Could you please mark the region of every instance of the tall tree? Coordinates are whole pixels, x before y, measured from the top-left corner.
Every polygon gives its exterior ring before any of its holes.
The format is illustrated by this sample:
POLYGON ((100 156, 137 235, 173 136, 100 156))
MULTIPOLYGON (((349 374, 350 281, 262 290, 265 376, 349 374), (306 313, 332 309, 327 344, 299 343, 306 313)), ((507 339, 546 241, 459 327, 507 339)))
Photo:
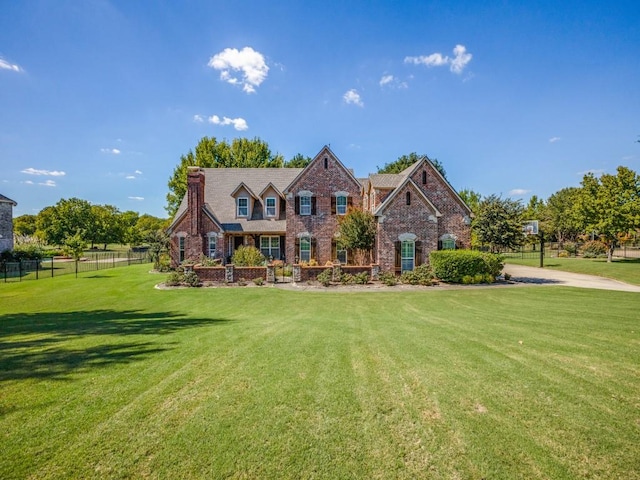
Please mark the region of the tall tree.
POLYGON ((583 233, 583 226, 577 208, 580 191, 577 187, 569 187, 560 190, 550 196, 547 200, 547 223, 546 228, 549 233, 553 233, 556 237, 556 240, 561 244, 567 241, 576 241, 579 234, 583 233))
POLYGON ((312 159, 311 157, 305 156, 299 153, 293 157, 289 160, 285 162, 284 167, 291 168, 304 168, 311 163, 312 159))
POLYGON ((607 261, 611 262, 618 237, 627 234, 631 231, 640 228, 640 176, 632 170, 623 166, 618 166, 616 175, 604 174, 597 179, 592 173, 585 175, 581 183, 582 187, 578 200, 580 213, 584 221, 587 231, 594 231, 608 247, 607 261))
POLYGON ((376 223, 375 218, 372 213, 358 208, 350 208, 345 216, 339 217, 338 234, 339 232, 338 242, 341 247, 348 250, 353 250, 355 254, 356 264, 363 265, 369 263, 376 236, 376 223))
POLYGON ((15 234, 20 235, 27 236, 31 236, 35 234, 37 228, 36 221, 38 216, 26 214, 20 216, 13 219, 13 230, 15 234))
POLYGON ((91 243, 92 249, 95 244, 102 244, 105 251, 108 243, 124 243, 125 233, 122 216, 119 210, 115 206, 107 205, 91 205, 92 216, 91 222, 85 232, 85 240, 91 243))
POLYGON ((522 244, 524 237, 522 230, 522 218, 523 208, 521 202, 510 199, 504 199, 494 194, 485 198, 479 203, 473 223, 473 229, 476 233, 481 244, 489 246, 492 252, 497 253, 504 249, 516 248, 522 244))
POLYGON ((38 214, 36 222, 37 228, 37 235, 48 243, 54 245, 63 245, 67 238, 78 233, 85 236, 85 232, 91 228, 94 222, 91 205, 88 201, 75 198, 62 199, 54 206, 47 207, 38 214))
POLYGON ((474 213, 477 209, 479 204, 482 198, 481 194, 470 189, 463 189, 458 192, 460 197, 474 213))
POLYGON ((268 144, 257 137, 253 139, 237 138, 230 143, 225 140, 219 141, 214 137, 203 137, 195 148, 195 154, 191 149, 187 154, 180 156, 180 163, 176 166, 168 183, 169 191, 167 195, 167 205, 166 209, 171 217, 174 216, 187 190, 187 170, 189 166, 198 166, 206 168, 217 168, 240 167, 245 168, 268 167, 282 167, 284 163, 283 157, 278 154, 272 154, 268 144))
MULTIPOLYGON (((408 155, 403 155, 393 162, 387 163, 382 167, 377 167, 377 173, 399 173, 401 172, 422 158, 428 155, 419 155, 413 152, 408 155)), ((438 159, 434 158, 435 159, 429 159, 434 166, 446 180, 446 172, 442 164, 438 159)))

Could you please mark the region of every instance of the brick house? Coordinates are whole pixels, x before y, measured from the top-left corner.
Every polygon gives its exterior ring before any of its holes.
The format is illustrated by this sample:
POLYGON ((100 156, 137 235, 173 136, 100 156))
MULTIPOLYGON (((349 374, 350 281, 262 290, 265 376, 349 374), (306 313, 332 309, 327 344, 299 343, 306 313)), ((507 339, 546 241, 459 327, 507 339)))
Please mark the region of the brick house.
POLYGON ((186 259, 197 260, 204 255, 227 262, 240 245, 254 245, 268 258, 285 260, 290 263, 316 261, 320 265, 336 260, 348 264, 353 261, 349 251, 340 250, 337 239, 338 219, 351 207, 362 208, 373 213, 377 220, 377 236, 373 259, 382 270, 399 272, 411 269, 427 260, 429 251, 444 248, 468 248, 470 244, 470 210, 455 191, 425 157, 399 174, 371 174, 368 178, 358 179, 342 163, 328 147, 324 147, 306 168, 236 168, 220 169, 189 167, 187 192, 169 228, 172 266, 176 266, 186 259))
POLYGON ((0 252, 13 249, 13 207, 17 206, 16 202, 0 194, 0 252))

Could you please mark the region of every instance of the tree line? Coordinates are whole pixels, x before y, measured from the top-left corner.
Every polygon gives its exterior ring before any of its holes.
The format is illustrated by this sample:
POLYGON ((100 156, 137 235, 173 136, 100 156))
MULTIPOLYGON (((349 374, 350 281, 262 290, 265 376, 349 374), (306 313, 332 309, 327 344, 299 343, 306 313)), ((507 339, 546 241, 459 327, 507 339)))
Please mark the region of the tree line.
POLYGON ((14 219, 14 233, 19 236, 34 237, 50 245, 64 246, 73 238, 74 243, 81 243, 95 247, 99 245, 106 249, 107 244, 137 245, 152 243, 156 240, 158 233, 164 231, 168 225, 169 220, 156 217, 146 214, 141 215, 133 211, 120 212, 116 207, 109 205, 94 205, 85 200, 74 198, 61 200, 53 206, 44 207, 37 215, 22 215, 14 219))
POLYGON ((553 194, 545 201, 533 195, 526 206, 522 202, 495 195, 484 197, 472 190, 467 189, 460 191, 460 196, 476 214, 473 221, 472 242, 475 246, 487 246, 493 251, 510 248, 517 248, 525 242, 526 238, 522 233, 523 222, 527 220, 538 220, 540 229, 548 239, 557 241, 561 246, 566 242, 575 242, 580 240, 593 239, 601 241, 607 248, 607 261, 611 261, 615 247, 619 244, 637 237, 640 226, 640 175, 627 167, 619 166, 615 174, 603 174, 597 178, 592 172, 585 175, 579 187, 570 187, 564 188, 553 194))

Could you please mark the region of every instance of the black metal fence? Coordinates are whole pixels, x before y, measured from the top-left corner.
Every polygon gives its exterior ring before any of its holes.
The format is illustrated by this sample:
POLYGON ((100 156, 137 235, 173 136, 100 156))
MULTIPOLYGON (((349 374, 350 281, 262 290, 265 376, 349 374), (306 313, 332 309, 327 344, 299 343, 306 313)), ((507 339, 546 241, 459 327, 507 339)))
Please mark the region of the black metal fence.
POLYGON ((67 274, 75 274, 137 264, 150 263, 150 258, 147 252, 138 252, 130 250, 126 252, 96 252, 88 253, 79 260, 60 257, 47 257, 40 260, 24 260, 17 262, 10 262, 0 263, 0 281, 5 283, 54 277, 67 274))
MULTIPOLYGON (((530 244, 524 246, 520 249, 501 252, 502 255, 509 258, 536 259, 540 258, 540 244, 534 245, 530 244)), ((630 246, 623 245, 614 249, 614 257, 629 259, 640 258, 640 246, 630 246)), ((575 257, 577 254, 572 253, 570 254, 564 250, 559 248, 559 244, 555 243, 546 243, 544 249, 544 258, 557 258, 561 252, 570 257, 575 257)), ((577 246, 577 253, 580 257, 580 246, 577 246)))

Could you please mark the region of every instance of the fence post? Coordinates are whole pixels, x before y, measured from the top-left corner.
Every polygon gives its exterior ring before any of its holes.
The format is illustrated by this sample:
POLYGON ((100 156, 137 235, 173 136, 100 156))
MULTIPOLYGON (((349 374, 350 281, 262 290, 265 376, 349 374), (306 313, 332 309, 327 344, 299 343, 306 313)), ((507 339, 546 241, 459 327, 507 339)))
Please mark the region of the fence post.
POLYGON ((77 279, 78 271, 78 260, 76 257, 75 262, 75 276, 77 279))
POLYGON ((4 265, 4 282, 7 283, 7 262, 5 262, 4 265))
POLYGON ((54 258, 52 255, 51 260, 51 276, 53 279, 54 275, 54 258))
POLYGON ((112 268, 115 268, 115 253, 116 252, 112 253, 112 268))
POLYGON ((40 260, 36 259, 36 280, 40 279, 39 278, 39 272, 40 260))
POLYGON ((130 251, 131 250, 127 251, 127 256, 128 266, 130 266, 131 262, 130 255, 130 251))

